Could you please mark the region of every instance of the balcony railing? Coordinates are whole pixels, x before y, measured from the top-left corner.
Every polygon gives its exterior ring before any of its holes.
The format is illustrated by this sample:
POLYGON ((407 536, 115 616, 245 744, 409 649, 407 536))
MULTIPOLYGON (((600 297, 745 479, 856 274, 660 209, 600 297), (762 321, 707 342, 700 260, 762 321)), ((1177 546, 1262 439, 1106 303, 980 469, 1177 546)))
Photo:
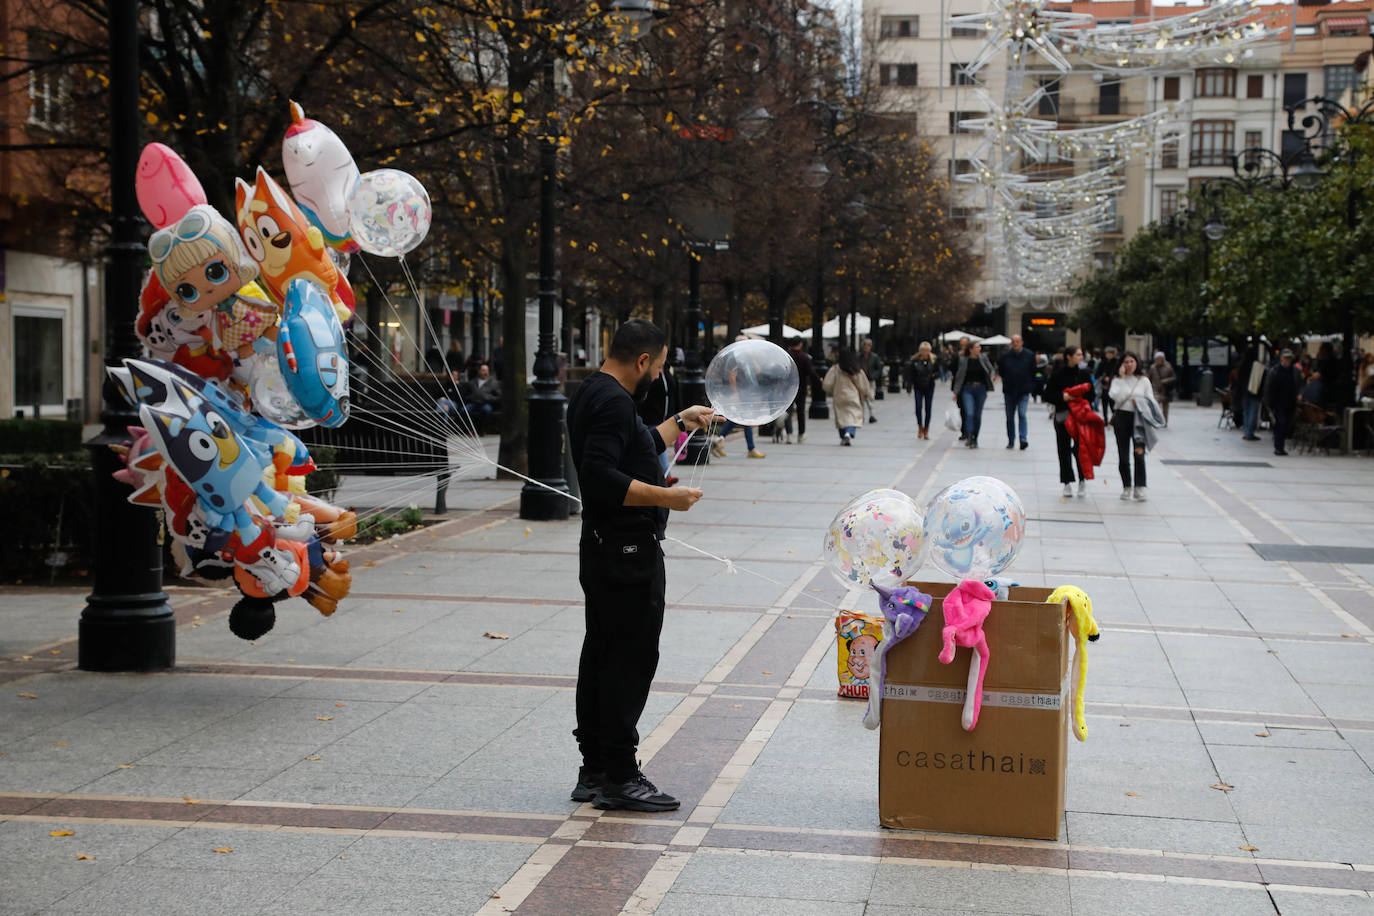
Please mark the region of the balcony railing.
POLYGON ((1192 150, 1189 156, 1189 167, 1218 166, 1230 166, 1235 152, 1232 148, 1224 149, 1192 150))

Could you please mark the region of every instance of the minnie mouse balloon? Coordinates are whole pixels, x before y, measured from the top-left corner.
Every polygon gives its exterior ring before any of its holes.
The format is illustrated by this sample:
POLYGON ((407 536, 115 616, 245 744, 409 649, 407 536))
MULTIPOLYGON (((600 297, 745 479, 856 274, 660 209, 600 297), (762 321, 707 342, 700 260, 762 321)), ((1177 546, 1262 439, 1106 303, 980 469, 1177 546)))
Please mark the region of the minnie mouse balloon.
POLYGON ((383 257, 398 257, 416 248, 428 233, 431 222, 431 202, 426 190, 417 179, 405 172, 393 169, 378 169, 362 174, 348 202, 349 225, 353 239, 363 251, 383 257))
POLYGON ((924 537, 933 563, 944 572, 961 579, 987 579, 1007 569, 1018 555, 1026 529, 1025 511, 1016 493, 1002 481, 990 477, 978 476, 959 481, 938 493, 927 508, 924 520, 924 537))
POLYGON ((914 501, 906 494, 893 490, 873 490, 847 504, 835 517, 828 529, 823 544, 823 555, 831 571, 840 582, 848 586, 866 586, 872 584, 887 588, 901 585, 920 567, 922 548, 922 517, 914 501))

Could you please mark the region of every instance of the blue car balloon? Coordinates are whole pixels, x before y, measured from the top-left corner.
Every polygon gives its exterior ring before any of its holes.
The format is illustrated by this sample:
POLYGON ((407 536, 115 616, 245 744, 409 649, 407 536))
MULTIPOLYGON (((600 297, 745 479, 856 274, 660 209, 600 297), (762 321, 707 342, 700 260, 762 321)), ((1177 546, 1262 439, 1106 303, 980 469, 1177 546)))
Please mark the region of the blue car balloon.
POLYGON ((338 427, 346 421, 349 411, 349 384, 344 332, 330 298, 317 284, 299 277, 288 285, 277 341, 278 358, 287 387, 307 414, 324 427, 338 427))

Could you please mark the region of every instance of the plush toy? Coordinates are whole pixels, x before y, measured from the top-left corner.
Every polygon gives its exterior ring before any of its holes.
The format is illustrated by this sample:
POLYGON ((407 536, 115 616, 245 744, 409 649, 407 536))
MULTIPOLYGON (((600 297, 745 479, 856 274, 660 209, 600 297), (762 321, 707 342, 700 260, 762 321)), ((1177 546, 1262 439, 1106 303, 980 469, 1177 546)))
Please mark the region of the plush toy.
POLYGON ((885 680, 885 656, 890 649, 915 631, 925 619, 932 605, 932 596, 924 593, 914 586, 903 586, 887 589, 872 583, 872 588, 878 593, 880 607, 884 618, 883 637, 876 650, 874 661, 870 666, 870 670, 876 670, 876 684, 871 676, 867 710, 863 722, 867 729, 875 729, 880 725, 882 699, 885 680))
POLYGON ((984 582, 970 579, 962 582, 946 596, 943 602, 945 625, 942 632, 943 648, 939 656, 940 663, 948 664, 953 661, 955 646, 967 646, 973 649, 967 684, 967 692, 962 715, 962 727, 969 732, 976 727, 980 712, 984 680, 990 657, 983 624, 991 609, 994 593, 984 582))
POLYGON ((1047 603, 1057 603, 1067 600, 1070 613, 1069 625, 1076 641, 1076 649, 1073 662, 1074 704, 1074 727, 1075 735, 1079 741, 1085 741, 1087 734, 1083 697, 1086 684, 1087 668, 1086 645, 1088 641, 1096 641, 1100 636, 1099 627, 1093 616, 1091 600, 1083 591, 1073 586, 1060 586, 1047 599, 1047 603))
POLYGON ((994 593, 995 600, 1003 601, 1010 600, 1010 589, 1019 587, 1021 583, 1005 578, 991 578, 983 580, 985 585, 994 593))

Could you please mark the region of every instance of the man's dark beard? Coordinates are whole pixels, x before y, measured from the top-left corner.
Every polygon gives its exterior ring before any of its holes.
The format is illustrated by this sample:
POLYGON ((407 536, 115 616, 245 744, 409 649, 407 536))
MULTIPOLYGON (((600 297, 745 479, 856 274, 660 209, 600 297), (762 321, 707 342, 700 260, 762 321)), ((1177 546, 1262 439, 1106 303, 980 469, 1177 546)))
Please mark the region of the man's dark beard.
POLYGON ((637 402, 642 402, 646 400, 656 376, 646 371, 646 373, 637 384, 632 394, 633 399, 637 402))

